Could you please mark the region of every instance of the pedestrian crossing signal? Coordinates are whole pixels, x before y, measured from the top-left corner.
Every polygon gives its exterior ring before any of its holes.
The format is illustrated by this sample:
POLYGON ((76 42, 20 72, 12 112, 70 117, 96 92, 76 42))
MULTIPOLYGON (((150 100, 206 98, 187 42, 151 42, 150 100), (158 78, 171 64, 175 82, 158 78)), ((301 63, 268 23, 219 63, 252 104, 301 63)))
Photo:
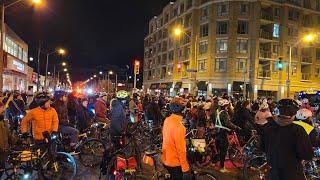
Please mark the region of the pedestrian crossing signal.
POLYGON ((140 64, 140 63, 137 59, 134 64, 134 72, 135 74, 139 74, 140 64))

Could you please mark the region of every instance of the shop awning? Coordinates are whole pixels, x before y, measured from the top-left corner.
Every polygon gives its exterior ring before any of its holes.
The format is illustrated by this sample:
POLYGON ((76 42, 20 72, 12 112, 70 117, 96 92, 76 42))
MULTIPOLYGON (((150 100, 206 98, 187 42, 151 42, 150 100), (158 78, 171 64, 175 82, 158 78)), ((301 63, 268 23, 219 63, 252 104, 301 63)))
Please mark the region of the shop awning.
POLYGON ((173 83, 171 82, 167 82, 169 83, 161 83, 160 85, 160 89, 165 89, 169 90, 172 86, 173 83))
POLYGON ((160 83, 154 83, 150 85, 150 89, 159 89, 160 83))
POLYGON ((174 88, 175 89, 180 89, 182 86, 182 82, 176 82, 174 88))

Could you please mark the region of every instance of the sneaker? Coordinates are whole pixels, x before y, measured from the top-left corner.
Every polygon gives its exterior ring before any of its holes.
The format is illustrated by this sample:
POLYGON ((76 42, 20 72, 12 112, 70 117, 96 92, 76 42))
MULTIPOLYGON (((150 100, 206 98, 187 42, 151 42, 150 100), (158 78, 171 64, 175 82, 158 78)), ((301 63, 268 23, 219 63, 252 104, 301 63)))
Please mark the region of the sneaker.
POLYGON ((224 168, 221 168, 219 171, 223 173, 229 173, 230 171, 224 168))

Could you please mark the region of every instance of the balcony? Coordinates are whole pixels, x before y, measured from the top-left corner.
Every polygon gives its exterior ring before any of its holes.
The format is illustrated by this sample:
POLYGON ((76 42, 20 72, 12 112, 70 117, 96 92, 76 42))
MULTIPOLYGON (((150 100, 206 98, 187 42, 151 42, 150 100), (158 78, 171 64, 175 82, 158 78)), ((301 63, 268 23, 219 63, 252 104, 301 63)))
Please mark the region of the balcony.
POLYGON ((260 29, 260 38, 272 40, 272 33, 262 29, 260 29))
POLYGON ((259 70, 258 74, 258 78, 271 78, 271 71, 269 70, 259 70))
POLYGON ((307 81, 311 80, 311 73, 301 73, 301 80, 303 81, 307 81))
POLYGON ((272 13, 270 13, 266 11, 261 11, 261 19, 268 20, 269 21, 273 21, 273 18, 272 13))
POLYGON ((308 55, 302 55, 301 58, 301 62, 304 63, 312 63, 312 57, 308 55))
POLYGON ((259 57, 262 58, 267 58, 271 59, 271 53, 272 55, 271 51, 260 50, 259 53, 259 57))

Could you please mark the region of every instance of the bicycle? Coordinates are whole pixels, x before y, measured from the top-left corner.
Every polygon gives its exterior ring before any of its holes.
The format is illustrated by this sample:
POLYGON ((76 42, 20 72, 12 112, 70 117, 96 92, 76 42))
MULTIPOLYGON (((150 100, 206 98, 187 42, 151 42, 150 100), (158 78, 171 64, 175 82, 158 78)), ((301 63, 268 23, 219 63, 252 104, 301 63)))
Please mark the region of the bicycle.
POLYGON ((136 174, 137 170, 141 170, 141 156, 135 136, 138 131, 135 126, 133 131, 127 131, 124 135, 120 136, 113 136, 113 146, 106 150, 101 162, 99 179, 101 179, 103 175, 110 176, 117 179, 125 177, 133 176, 136 174), (127 143, 125 142, 127 137, 127 143))
POLYGON ((242 168, 244 164, 244 160, 246 156, 245 154, 245 150, 249 148, 256 147, 257 147, 259 142, 260 142, 259 137, 256 130, 252 130, 251 133, 251 138, 242 146, 240 145, 236 132, 232 132, 228 139, 230 146, 229 144, 228 151, 227 150, 229 159, 233 165, 233 166, 238 168, 242 168))
MULTIPOLYGON (((160 150, 151 150, 149 151, 145 151, 145 155, 143 159, 145 160, 144 164, 145 163, 153 167, 154 173, 151 178, 141 174, 139 174, 135 177, 138 179, 142 179, 161 180, 170 179, 170 175, 165 168, 163 168, 159 170, 158 165, 157 157, 159 156, 160 152, 160 150)), ((216 180, 216 177, 211 173, 199 170, 191 170, 191 179, 194 180, 216 180)))
POLYGON ((27 145, 21 150, 15 150, 13 149, 9 151, 8 162, 9 166, 5 169, 5 173, 8 179, 15 179, 28 178, 32 175, 34 170, 38 172, 38 179, 59 179, 67 177, 71 178, 75 177, 77 170, 76 162, 74 158, 70 154, 63 152, 57 152, 57 145, 58 135, 54 133, 50 134, 48 132, 44 132, 43 135, 45 139, 41 142, 33 143, 27 145))
POLYGON ((98 166, 101 162, 102 161, 98 161, 102 159, 104 151, 105 151, 105 146, 103 142, 99 139, 93 138, 89 138, 89 137, 92 133, 89 128, 85 133, 79 135, 79 141, 72 147, 70 147, 70 137, 67 135, 63 135, 62 139, 61 148, 63 151, 72 152, 70 151, 75 150, 75 152, 71 154, 73 155, 79 155, 79 159, 81 163, 82 164, 86 167, 94 167, 98 166))

